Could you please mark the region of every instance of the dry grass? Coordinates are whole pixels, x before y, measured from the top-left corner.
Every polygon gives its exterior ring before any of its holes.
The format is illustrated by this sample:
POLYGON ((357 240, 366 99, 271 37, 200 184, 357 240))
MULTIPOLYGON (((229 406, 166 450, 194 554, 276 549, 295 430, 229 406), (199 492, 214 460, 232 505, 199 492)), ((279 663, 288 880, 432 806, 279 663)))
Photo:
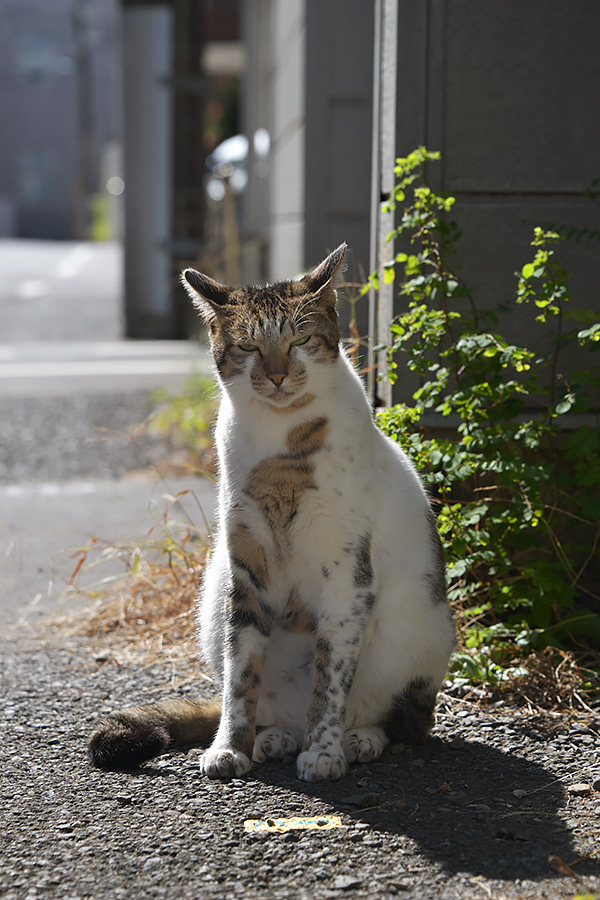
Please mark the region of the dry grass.
POLYGON ((572 652, 549 647, 528 655, 518 663, 526 673, 514 677, 500 688, 496 689, 496 693, 513 705, 528 708, 532 713, 547 709, 560 712, 597 713, 588 705, 593 699, 597 699, 598 689, 591 686, 598 681, 597 670, 600 662, 599 658, 577 656, 572 652), (586 663, 596 667, 596 671, 586 667, 586 663))
POLYGON ((142 543, 135 545, 104 546, 97 540, 79 551, 68 589, 69 594, 82 595, 93 601, 82 610, 53 621, 53 625, 70 636, 90 638, 93 644, 114 650, 121 659, 129 657, 152 659, 165 652, 172 658, 184 659, 197 656, 195 600, 206 563, 209 542, 190 525, 170 522, 167 509, 161 527, 150 532, 142 543), (103 567, 116 561, 125 564, 125 573, 104 578, 91 587, 83 587, 81 582, 88 579, 96 567, 103 567))

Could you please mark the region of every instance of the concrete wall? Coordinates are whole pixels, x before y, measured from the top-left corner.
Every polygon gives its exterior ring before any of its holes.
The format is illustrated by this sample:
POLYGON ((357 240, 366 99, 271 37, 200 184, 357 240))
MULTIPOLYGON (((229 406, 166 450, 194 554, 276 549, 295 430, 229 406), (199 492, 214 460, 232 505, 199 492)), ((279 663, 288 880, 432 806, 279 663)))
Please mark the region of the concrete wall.
MULTIPOLYGON (((454 212, 463 232, 455 265, 481 305, 496 309, 514 300, 517 269, 530 259, 533 228, 537 224, 580 233, 561 248, 561 259, 574 274, 573 285, 578 305, 599 307, 600 247, 598 206, 584 193, 600 175, 600 117, 595 113, 600 90, 600 57, 596 46, 600 25, 600 5, 590 0, 490 0, 398 0, 397 155, 404 155, 420 143, 442 152, 443 164, 430 167, 430 183, 457 196, 454 212)), ((343 239, 352 247, 348 273, 352 281, 369 272, 369 240, 374 2, 362 0, 247 0, 247 10, 260 20, 249 53, 256 51, 256 41, 269 41, 260 90, 268 94, 268 126, 272 142, 268 223, 269 253, 267 277, 278 280, 315 264, 343 239)), ((514 340, 529 334, 531 314, 514 305, 500 326, 514 340)), ((367 313, 359 308, 359 329, 367 333, 367 313)))
POLYGON ((249 4, 250 13, 262 24, 253 28, 252 57, 258 61, 261 55, 259 34, 269 33, 270 67, 265 81, 270 92, 269 128, 271 135, 271 153, 269 199, 269 254, 268 277, 272 280, 287 277, 319 263, 329 251, 345 240, 351 246, 348 275, 356 279, 369 270, 369 237, 373 16, 373 3, 354 0, 272 0, 268 5, 264 2, 249 4))
MULTIPOLYGON (((578 305, 600 308, 600 218, 598 206, 583 194, 600 175, 600 117, 596 113, 600 91, 600 58, 596 44, 600 26, 600 6, 592 0, 527 0, 507 0, 483 4, 475 0, 430 0, 419 4, 409 0, 399 0, 398 156, 423 143, 442 152, 442 164, 431 168, 430 183, 457 196, 453 214, 463 231, 456 260, 460 273, 481 305, 495 309, 515 297, 515 273, 531 256, 530 242, 535 225, 550 226, 565 233, 572 229, 589 231, 561 246, 560 257, 571 272, 578 305)), ((501 324, 512 339, 523 338, 530 328, 530 315, 524 307, 513 307, 501 324)))
MULTIPOLYGON (((349 246, 347 280, 363 282, 369 271, 370 234, 372 101, 374 21, 374 4, 363 0, 307 0, 306 46, 308 63, 306 72, 305 193, 306 226, 304 237, 304 259, 307 266, 315 265, 331 250, 345 240, 349 246)), ((368 319, 366 299, 357 308, 359 332, 366 335, 368 319)), ((348 328, 349 306, 342 304, 340 310, 343 327, 348 328)))

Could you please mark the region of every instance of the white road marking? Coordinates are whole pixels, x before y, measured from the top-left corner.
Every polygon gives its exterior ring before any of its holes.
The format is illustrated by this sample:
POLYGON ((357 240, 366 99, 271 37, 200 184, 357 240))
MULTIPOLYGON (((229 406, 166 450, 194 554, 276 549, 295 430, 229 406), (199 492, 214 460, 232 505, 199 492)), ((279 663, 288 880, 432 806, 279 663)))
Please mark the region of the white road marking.
POLYGON ((16 292, 18 296, 24 299, 35 299, 47 295, 49 292, 49 287, 48 282, 40 279, 31 279, 19 282, 16 286, 16 292))
POLYGON ((12 499, 34 495, 40 495, 48 497, 53 496, 77 496, 81 495, 92 494, 98 491, 98 484, 93 482, 88 482, 71 481, 56 483, 51 482, 45 483, 30 483, 14 485, 0 485, 0 494, 8 498, 12 499))
POLYGON ((93 252, 88 244, 83 243, 75 246, 61 259, 56 264, 53 271, 54 277, 65 279, 72 278, 79 274, 81 270, 93 257, 93 252))
POLYGON ((32 378, 82 377, 146 375, 153 376, 167 374, 175 374, 179 375, 192 374, 198 367, 196 362, 184 359, 147 359, 95 360, 71 360, 36 362, 0 362, 0 379, 32 378))

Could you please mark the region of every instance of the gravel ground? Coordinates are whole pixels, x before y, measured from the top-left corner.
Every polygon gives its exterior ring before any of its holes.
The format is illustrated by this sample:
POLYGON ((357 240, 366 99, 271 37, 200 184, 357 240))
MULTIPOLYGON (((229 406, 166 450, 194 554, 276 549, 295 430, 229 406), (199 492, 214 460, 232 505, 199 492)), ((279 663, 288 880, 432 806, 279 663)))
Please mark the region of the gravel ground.
POLYGON ((392 748, 374 766, 353 768, 346 779, 334 784, 305 785, 296 780, 293 762, 267 764, 239 781, 211 782, 198 777, 198 750, 168 755, 131 773, 106 773, 91 769, 85 759, 85 739, 98 716, 126 704, 150 701, 175 691, 210 694, 213 688, 191 665, 164 660, 151 664, 111 659, 83 643, 60 644, 22 639, 3 646, 0 800, 0 895, 7 900, 26 898, 170 898, 248 895, 258 898, 404 897, 409 898, 567 898, 600 890, 600 854, 574 863, 599 849, 600 822, 600 720, 532 716, 505 706, 491 708, 442 694, 434 737, 422 749, 392 748), (328 830, 248 834, 243 830, 246 818, 340 815, 344 826, 328 830), (572 874, 561 873, 559 860, 574 866, 572 874))

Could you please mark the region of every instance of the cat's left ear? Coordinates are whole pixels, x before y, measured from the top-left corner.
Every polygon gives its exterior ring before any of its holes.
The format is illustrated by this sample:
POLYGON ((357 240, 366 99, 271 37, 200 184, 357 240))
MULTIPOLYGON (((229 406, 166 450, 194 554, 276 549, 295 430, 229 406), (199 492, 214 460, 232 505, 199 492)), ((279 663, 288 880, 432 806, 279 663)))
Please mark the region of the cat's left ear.
POLYGON ((334 289, 338 286, 342 279, 344 268, 343 264, 348 245, 344 243, 339 246, 317 267, 302 279, 312 293, 318 294, 328 286, 334 289))
POLYGON ((212 320, 221 308, 228 305, 233 288, 220 283, 192 268, 188 268, 182 271, 181 282, 195 305, 207 321, 212 320))

